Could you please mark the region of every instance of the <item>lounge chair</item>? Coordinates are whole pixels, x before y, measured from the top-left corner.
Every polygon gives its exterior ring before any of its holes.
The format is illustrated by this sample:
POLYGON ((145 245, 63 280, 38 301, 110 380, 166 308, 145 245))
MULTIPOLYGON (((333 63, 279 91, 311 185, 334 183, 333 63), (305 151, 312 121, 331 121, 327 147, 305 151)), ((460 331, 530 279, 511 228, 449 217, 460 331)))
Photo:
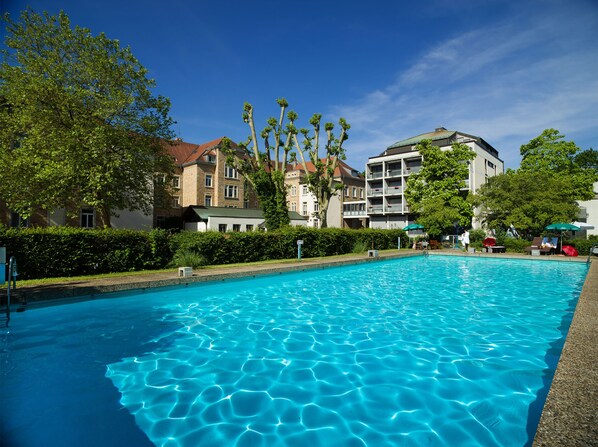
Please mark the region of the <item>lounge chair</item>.
POLYGON ((541 237, 535 237, 532 241, 531 245, 527 247, 525 247, 525 251, 531 254, 532 250, 540 250, 542 244, 543 238, 541 237))
POLYGON ((525 248, 526 252, 531 253, 533 249, 538 251, 540 255, 547 255, 554 254, 558 243, 558 237, 554 237, 549 241, 549 237, 537 237, 533 239, 531 246, 525 248), (547 247, 543 246, 548 242, 551 242, 552 247, 547 247))

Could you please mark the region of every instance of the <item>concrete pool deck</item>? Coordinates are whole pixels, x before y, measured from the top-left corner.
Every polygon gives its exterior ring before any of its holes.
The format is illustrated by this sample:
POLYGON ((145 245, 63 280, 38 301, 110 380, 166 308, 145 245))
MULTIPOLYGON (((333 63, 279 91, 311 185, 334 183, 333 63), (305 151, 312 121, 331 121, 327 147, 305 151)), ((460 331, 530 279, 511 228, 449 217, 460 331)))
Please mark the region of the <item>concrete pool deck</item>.
MULTIPOLYGON (((598 446, 598 257, 591 264, 544 408, 534 441, 533 446, 598 446)), ((223 281, 229 279, 329 267, 366 262, 377 262, 387 259, 422 255, 422 251, 403 250, 380 252, 379 257, 371 258, 363 254, 329 258, 307 259, 260 264, 238 265, 196 270, 191 277, 177 278, 178 271, 155 273, 98 279, 67 281, 63 283, 37 286, 18 286, 19 297, 25 298, 32 307, 52 303, 61 300, 84 299, 106 293, 167 286, 186 285, 208 281, 223 281)), ((430 255, 454 255, 476 257, 531 259, 544 262, 585 262, 586 257, 570 258, 558 256, 533 257, 529 255, 507 254, 466 253, 450 250, 430 251, 430 255)))

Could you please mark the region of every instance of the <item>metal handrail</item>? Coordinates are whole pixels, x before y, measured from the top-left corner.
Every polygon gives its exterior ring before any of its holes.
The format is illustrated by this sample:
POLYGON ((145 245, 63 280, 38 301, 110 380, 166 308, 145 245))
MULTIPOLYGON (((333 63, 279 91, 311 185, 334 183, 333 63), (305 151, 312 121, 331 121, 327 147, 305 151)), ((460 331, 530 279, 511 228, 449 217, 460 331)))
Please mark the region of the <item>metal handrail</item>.
POLYGON ((589 264, 591 259, 592 254, 594 254, 594 249, 597 248, 598 248, 598 244, 593 244, 590 249, 589 252, 587 260, 588 265, 589 264))
POLYGON ((13 288, 16 289, 16 277, 18 276, 17 269, 17 262, 15 257, 11 255, 9 262, 8 275, 7 298, 6 321, 6 326, 8 326, 10 319, 11 297, 11 279, 13 284, 13 288))

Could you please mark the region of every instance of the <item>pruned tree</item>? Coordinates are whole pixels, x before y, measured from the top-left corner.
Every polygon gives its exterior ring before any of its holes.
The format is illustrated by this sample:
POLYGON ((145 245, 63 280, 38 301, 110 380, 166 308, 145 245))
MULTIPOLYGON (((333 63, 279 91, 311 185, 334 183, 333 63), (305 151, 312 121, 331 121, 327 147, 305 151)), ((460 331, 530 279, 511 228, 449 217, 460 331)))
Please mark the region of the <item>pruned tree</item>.
POLYGON ((50 210, 62 207, 72 211, 83 205, 96 207, 100 225, 110 226, 110 216, 123 209, 150 211, 153 200, 152 184, 154 172, 170 172, 173 166, 162 141, 173 138, 168 99, 151 93, 156 83, 147 77, 147 71, 132 54, 130 48, 121 48, 118 41, 109 39, 102 33, 93 37, 89 29, 72 26, 64 11, 55 16, 25 10, 18 21, 13 21, 7 14, 3 18, 7 32, 0 70, 0 161, 2 168, 0 182, 0 198, 10 208, 26 217, 36 208, 50 210))
POLYGON ((423 140, 416 147, 422 157, 422 166, 420 171, 409 176, 405 192, 405 196, 411 212, 417 215, 417 222, 425 226, 428 232, 433 235, 439 235, 451 229, 456 221, 462 227, 470 227, 473 214, 473 204, 465 182, 469 177, 469 162, 475 158, 475 153, 468 145, 461 143, 453 143, 451 150, 442 151, 439 147, 433 145, 431 140, 423 140))
POLYGON ((320 125, 321 115, 315 114, 310 121, 314 130, 313 137, 306 128, 298 130, 295 125, 299 115, 293 111, 287 111, 288 103, 286 99, 281 98, 276 101, 280 107, 279 118, 268 118, 266 127, 259 133, 264 145, 263 152, 258 144, 257 131, 255 125, 252 104, 244 103, 243 119, 250 129, 250 135, 247 140, 238 145, 240 152, 236 150, 230 140, 225 140, 225 151, 228 155, 227 163, 234 166, 239 172, 247 178, 255 190, 262 208, 268 229, 276 229, 289 223, 286 195, 285 175, 289 164, 295 162, 298 154, 305 174, 304 180, 310 192, 314 193, 319 205, 318 217, 324 228, 326 224, 326 214, 331 197, 339 188, 334 183, 334 172, 337 168, 339 159, 346 158, 342 143, 348 138, 347 131, 350 127, 344 119, 340 118, 341 133, 337 139, 333 133, 334 125, 327 122, 324 127, 327 136, 325 157, 320 158, 320 125), (298 138, 299 132, 305 137, 301 143, 298 138), (314 169, 309 169, 307 161, 313 163, 314 169), (285 125, 285 114, 288 121, 285 125))
POLYGON ((313 127, 313 136, 309 135, 309 130, 302 128, 300 132, 304 138, 301 145, 297 137, 297 133, 293 133, 293 140, 301 161, 302 166, 305 173, 305 182, 310 192, 314 194, 319 205, 316 214, 319 220, 321 228, 327 228, 327 211, 332 197, 344 186, 340 183, 336 183, 334 174, 339 164, 339 160, 346 160, 345 149, 341 146, 348 138, 347 131, 351 128, 344 118, 340 118, 339 123, 341 130, 338 138, 333 134, 334 124, 329 122, 324 125, 327 138, 325 146, 325 156, 320 158, 319 148, 320 140, 320 128, 321 114, 314 114, 309 122, 313 127), (313 171, 308 168, 307 159, 313 166, 313 171))

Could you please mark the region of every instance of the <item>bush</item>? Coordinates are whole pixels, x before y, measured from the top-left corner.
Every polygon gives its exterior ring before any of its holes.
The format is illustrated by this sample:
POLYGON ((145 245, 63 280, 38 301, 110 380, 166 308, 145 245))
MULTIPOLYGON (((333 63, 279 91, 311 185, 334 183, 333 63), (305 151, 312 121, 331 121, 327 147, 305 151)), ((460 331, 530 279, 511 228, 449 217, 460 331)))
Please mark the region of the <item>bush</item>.
POLYGON ((486 237, 487 237, 485 231, 481 229, 477 229, 475 230, 471 230, 470 233, 470 245, 480 242, 480 247, 484 244, 481 244, 486 237))
POLYGON ((196 252, 189 250, 183 249, 176 252, 171 263, 172 267, 190 267, 197 268, 207 265, 205 258, 196 252))

